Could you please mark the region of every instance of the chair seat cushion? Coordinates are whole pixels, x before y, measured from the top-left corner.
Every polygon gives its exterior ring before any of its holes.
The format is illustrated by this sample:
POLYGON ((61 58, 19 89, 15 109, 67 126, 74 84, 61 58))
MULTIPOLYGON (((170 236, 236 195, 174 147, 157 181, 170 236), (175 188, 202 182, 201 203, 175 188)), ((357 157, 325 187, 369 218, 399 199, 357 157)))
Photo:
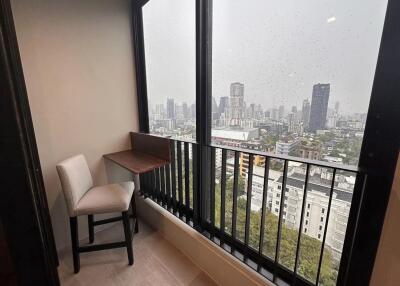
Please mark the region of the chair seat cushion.
POLYGON ((94 187, 89 190, 80 200, 77 205, 75 211, 76 215, 82 215, 97 214, 115 212, 120 212, 127 211, 129 207, 130 203, 134 190, 134 182, 123 182, 122 183, 118 183, 94 187))

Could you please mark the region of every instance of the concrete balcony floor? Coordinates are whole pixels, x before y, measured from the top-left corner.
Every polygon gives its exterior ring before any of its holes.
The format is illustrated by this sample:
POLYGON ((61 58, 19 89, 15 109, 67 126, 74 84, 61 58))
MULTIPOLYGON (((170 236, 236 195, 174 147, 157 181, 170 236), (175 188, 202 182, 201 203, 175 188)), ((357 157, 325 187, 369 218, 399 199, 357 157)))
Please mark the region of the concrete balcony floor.
MULTIPOLYGON (((145 286, 150 285, 181 286, 213 286, 217 284, 191 261, 176 248, 167 241, 157 232, 141 221, 139 221, 139 233, 134 236, 133 245, 134 257, 135 261, 133 266, 129 266, 126 252, 126 248, 115 249, 86 253, 81 253, 81 268, 78 274, 73 273, 72 253, 69 249, 60 254, 60 259, 59 274, 62 286, 82 286, 86 285, 105 286, 119 286, 136 285, 145 286)), ((121 223, 115 223, 111 228, 95 233, 95 243, 102 243, 123 240, 123 231, 121 223)))

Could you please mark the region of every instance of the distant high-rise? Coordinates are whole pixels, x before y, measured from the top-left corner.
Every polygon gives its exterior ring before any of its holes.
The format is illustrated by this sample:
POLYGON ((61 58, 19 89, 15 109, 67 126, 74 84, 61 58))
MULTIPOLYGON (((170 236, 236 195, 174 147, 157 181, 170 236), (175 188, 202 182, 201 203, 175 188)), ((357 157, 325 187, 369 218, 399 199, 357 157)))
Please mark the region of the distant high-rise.
POLYGON ((327 112, 329 98, 330 92, 330 84, 317 84, 313 86, 313 89, 310 114, 309 126, 308 130, 311 132, 315 132, 317 130, 325 128, 327 112))
POLYGON ((278 114, 279 120, 282 120, 284 116, 285 112, 284 110, 284 106, 282 104, 280 107, 279 105, 279 109, 278 113, 279 112, 278 114))
POLYGON ((240 121, 243 117, 244 109, 244 84, 237 82, 231 84, 230 89, 230 124, 233 125, 239 125, 240 121))
POLYGON ((248 116, 249 118, 253 118, 253 120, 256 116, 255 117, 256 111, 256 106, 253 102, 252 105, 251 103, 249 107, 248 116))
POLYGON ((303 99, 302 110, 302 117, 303 125, 305 129, 308 129, 309 123, 310 114, 310 110, 311 106, 309 101, 310 100, 306 99, 304 101, 303 99))
POLYGON ((196 106, 197 105, 193 104, 190 106, 191 118, 194 119, 196 118, 196 106))
POLYGON ((219 113, 221 114, 223 113, 227 113, 229 105, 229 97, 225 96, 224 97, 220 97, 219 109, 219 113))
POLYGON ((273 108, 272 110, 271 117, 273 120, 278 120, 279 118, 279 114, 278 114, 279 112, 277 108, 273 108))
POLYGON ((218 106, 214 97, 212 97, 212 117, 213 121, 215 119, 219 119, 219 111, 218 106))
POLYGON ((167 118, 170 119, 174 119, 175 117, 175 104, 174 99, 170 98, 168 98, 167 101, 167 118))
POLYGON ((335 104, 335 113, 338 114, 339 112, 340 105, 339 101, 336 101, 335 104))
POLYGON ((183 117, 186 119, 190 118, 190 113, 189 108, 186 102, 185 101, 182 105, 183 117))
POLYGON ((175 117, 173 118, 181 120, 184 119, 183 106, 181 105, 176 104, 175 107, 175 117))

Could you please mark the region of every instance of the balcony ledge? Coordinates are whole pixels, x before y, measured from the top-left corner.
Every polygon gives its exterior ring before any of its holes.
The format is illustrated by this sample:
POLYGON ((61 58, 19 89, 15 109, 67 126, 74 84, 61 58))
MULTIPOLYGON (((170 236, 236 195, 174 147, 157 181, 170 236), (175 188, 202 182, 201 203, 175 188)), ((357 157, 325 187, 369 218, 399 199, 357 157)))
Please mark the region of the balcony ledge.
POLYGON ((178 249, 203 271, 221 286, 240 286, 244 285, 251 286, 272 286, 274 284, 252 269, 234 257, 202 235, 165 209, 160 206, 149 199, 138 196, 136 200, 139 217, 153 227, 168 241, 178 249))

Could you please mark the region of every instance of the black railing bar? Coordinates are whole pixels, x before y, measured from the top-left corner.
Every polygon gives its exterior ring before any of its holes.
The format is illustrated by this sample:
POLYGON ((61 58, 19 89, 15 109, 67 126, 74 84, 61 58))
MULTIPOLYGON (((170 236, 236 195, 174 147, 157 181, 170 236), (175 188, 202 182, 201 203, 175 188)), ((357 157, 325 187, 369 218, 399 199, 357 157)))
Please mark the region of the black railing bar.
POLYGON ((147 189, 147 197, 153 198, 152 197, 152 182, 151 177, 153 174, 151 170, 150 172, 146 173, 147 189))
POLYGON ((151 171, 147 172, 146 173, 146 177, 145 175, 146 180, 146 184, 147 188, 146 189, 146 193, 147 197, 152 197, 152 191, 153 193, 152 186, 152 178, 153 172, 151 171))
POLYGON ((156 169, 154 169, 151 175, 151 179, 150 177, 152 184, 151 183, 152 188, 152 198, 156 203, 157 201, 157 193, 156 176, 156 169))
POLYGON ((189 143, 185 142, 184 144, 184 148, 185 174, 185 204, 187 208, 190 208, 190 194, 189 187, 190 183, 189 178, 190 174, 189 157, 189 143))
POLYGON ((259 253, 262 254, 264 241, 265 223, 266 211, 267 197, 268 193, 269 173, 270 159, 271 158, 267 157, 265 163, 264 177, 263 192, 262 206, 261 217, 260 233, 259 238, 260 236, 259 243, 259 253))
POLYGON ((139 194, 143 194, 145 186, 144 179, 144 173, 140 174, 139 175, 139 186, 140 184, 139 190, 139 194))
POLYGON ((165 166, 166 176, 166 191, 167 203, 167 207, 169 210, 172 206, 171 193, 171 179, 170 164, 169 164, 165 166))
POLYGON ((245 245, 249 245, 249 241, 250 223, 251 207, 252 189, 253 169, 253 156, 251 153, 249 156, 248 171, 247 192, 246 212, 245 223, 245 245))
POLYGON ((226 184, 226 166, 227 154, 227 150, 223 149, 222 149, 222 153, 221 172, 221 196, 220 215, 220 229, 221 231, 225 231, 225 212, 226 184))
POLYGON ((157 196, 156 198, 157 193, 156 184, 156 170, 154 169, 151 174, 150 178, 151 182, 152 198, 156 203, 157 200, 157 196))
MULTIPOLYGON (((272 273, 276 266, 274 261, 270 258, 259 254, 258 251, 245 245, 241 240, 235 239, 230 235, 224 232, 219 232, 214 226, 213 228, 208 222, 205 226, 205 231, 209 233, 209 232, 214 231, 218 239, 225 241, 227 245, 231 246, 231 253, 233 249, 241 254, 245 257, 245 253, 247 254, 248 258, 254 261, 254 262, 272 273)), ((278 264, 278 268, 276 270, 278 277, 290 285, 290 281, 293 281, 293 272, 285 267, 278 264)), ((298 279, 296 286, 310 286, 314 285, 311 282, 304 279, 298 279)), ((246 262, 238 258, 238 257, 234 255, 232 256, 244 263, 246 262)), ((223 243, 219 246, 226 251, 229 252, 228 250, 223 247, 223 243)))
POLYGON ((270 152, 254 150, 228 146, 221 145, 215 144, 210 144, 209 147, 224 149, 233 151, 250 154, 282 160, 314 165, 317 166, 346 171, 357 173, 363 170, 357 166, 345 165, 315 160, 311 159, 294 157, 289 155, 285 155, 277 154, 270 152))
POLYGON ((192 145, 192 156, 193 160, 192 164, 193 192, 193 223, 195 228, 198 229, 200 225, 200 214, 198 198, 198 182, 199 178, 197 177, 198 167, 197 163, 198 157, 198 149, 197 151, 198 146, 196 145, 192 145))
POLYGON ((182 174, 182 155, 181 142, 178 141, 176 145, 177 145, 177 157, 178 175, 178 202, 179 214, 180 216, 182 215, 181 208, 182 210, 183 200, 183 184, 182 179, 183 181, 182 174))
MULTIPOLYGON (((279 260, 279 254, 281 237, 282 223, 284 207, 284 201, 286 189, 286 183, 288 166, 288 162, 287 159, 284 163, 283 177, 282 184, 281 193, 280 204, 280 208, 278 222, 277 239, 276 243, 275 258, 275 270, 277 269, 279 260)), ((275 272, 274 271, 273 282, 275 282, 277 277, 275 272)))
POLYGON ((156 202, 157 199, 156 194, 156 170, 153 170, 150 175, 151 189, 151 198, 156 202))
POLYGON ((161 176, 161 192, 162 204, 163 206, 167 206, 166 188, 165 175, 165 166, 164 166, 160 168, 161 176))
POLYGON ((160 179, 161 174, 161 170, 160 169, 162 168, 157 168, 156 171, 156 184, 157 188, 156 192, 157 198, 157 202, 158 202, 162 204, 161 187, 161 177, 160 179))
POLYGON ((316 280, 316 284, 317 286, 319 285, 319 281, 321 269, 322 262, 325 245, 325 243, 327 232, 329 221, 330 214, 332 201, 333 199, 334 186, 336 174, 336 169, 333 170, 331 189, 330 194, 325 221, 324 231, 320 254, 318 268, 316 280))
POLYGON ((156 175, 157 189, 157 193, 156 191, 157 197, 157 203, 159 203, 162 207, 162 198, 161 191, 162 193, 161 178, 161 167, 160 167, 156 169, 156 175))
POLYGON ((175 213, 177 211, 176 192, 176 164, 175 145, 176 147, 175 141, 172 141, 171 139, 171 149, 170 147, 171 153, 171 182, 172 200, 172 206, 175 213))
MULTIPOLYGON (((210 221, 212 226, 215 226, 215 164, 215 148, 211 148, 210 176, 210 221)), ((213 233, 210 234, 213 235, 213 233)))
POLYGON ((236 238, 236 231, 237 211, 237 200, 238 190, 239 170, 239 152, 235 152, 234 159, 234 175, 233 190, 233 194, 232 213, 232 234, 233 238, 236 238))
POLYGON ((299 259, 300 248, 301 238, 302 229, 303 229, 304 214, 306 211, 305 209, 307 197, 307 189, 309 177, 310 169, 310 165, 307 165, 306 170, 306 175, 304 184, 303 199, 301 210, 301 214, 299 228, 298 236, 297 240, 296 251, 295 261, 294 268, 294 275, 296 278, 297 274, 297 270, 299 259))

